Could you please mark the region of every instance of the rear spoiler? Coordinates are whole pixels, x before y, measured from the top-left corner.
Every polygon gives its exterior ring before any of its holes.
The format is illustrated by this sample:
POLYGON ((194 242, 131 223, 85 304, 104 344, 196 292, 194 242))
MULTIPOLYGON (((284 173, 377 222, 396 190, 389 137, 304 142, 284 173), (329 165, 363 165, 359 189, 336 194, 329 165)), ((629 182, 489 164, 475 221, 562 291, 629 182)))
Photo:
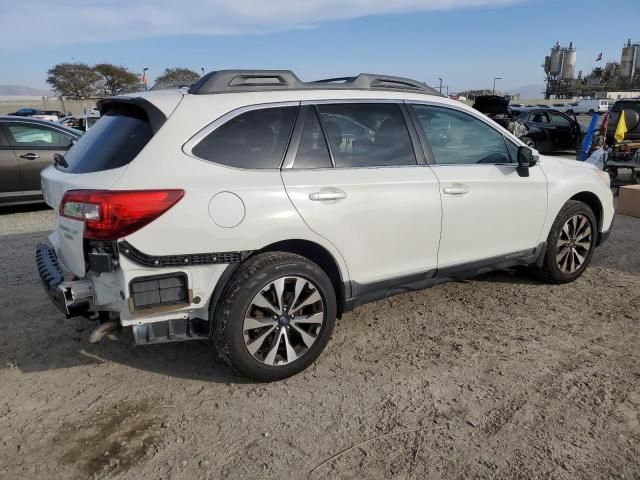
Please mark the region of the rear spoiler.
POLYGON ((116 105, 129 105, 137 107, 144 111, 148 118, 154 134, 160 129, 167 119, 166 115, 154 105, 146 99, 139 97, 111 97, 97 101, 97 107, 101 115, 103 115, 111 108, 116 105))

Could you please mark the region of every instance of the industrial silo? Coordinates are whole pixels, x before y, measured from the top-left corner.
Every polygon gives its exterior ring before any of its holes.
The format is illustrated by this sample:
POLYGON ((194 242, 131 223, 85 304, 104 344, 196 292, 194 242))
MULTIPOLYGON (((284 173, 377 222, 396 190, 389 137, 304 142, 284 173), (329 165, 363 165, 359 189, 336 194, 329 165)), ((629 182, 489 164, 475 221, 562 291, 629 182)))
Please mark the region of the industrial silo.
MULTIPOLYGON (((620 67, 620 74, 622 79, 628 79, 632 77, 633 70, 634 66, 634 55, 636 46, 632 45, 630 38, 626 45, 622 48, 620 67)), ((637 67, 637 61, 636 64, 637 67)))
POLYGON ((563 50, 562 72, 561 76, 563 80, 569 80, 573 79, 574 75, 576 60, 576 50, 573 46, 573 42, 570 42, 569 47, 564 49, 563 50))
POLYGON ((562 69, 562 60, 563 52, 558 42, 551 50, 549 64, 549 74, 552 76, 556 76, 560 74, 562 69))

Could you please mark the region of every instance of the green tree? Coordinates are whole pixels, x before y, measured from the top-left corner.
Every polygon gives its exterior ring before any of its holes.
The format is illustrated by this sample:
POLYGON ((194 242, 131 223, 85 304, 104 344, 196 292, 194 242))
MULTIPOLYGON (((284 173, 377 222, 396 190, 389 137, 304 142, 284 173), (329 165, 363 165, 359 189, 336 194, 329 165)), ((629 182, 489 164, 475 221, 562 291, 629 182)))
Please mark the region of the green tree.
POLYGON ((181 86, 189 86, 200 78, 200 75, 196 72, 187 68, 167 68, 156 80, 157 84, 161 84, 174 85, 178 84, 181 86))
POLYGON ((100 84, 100 93, 106 96, 113 96, 144 89, 142 88, 140 77, 125 67, 107 63, 102 63, 94 66, 94 70, 102 77, 100 84))
POLYGON ((60 63, 48 70, 47 82, 58 95, 78 99, 95 97, 99 91, 101 76, 92 68, 88 65, 83 63, 60 63))

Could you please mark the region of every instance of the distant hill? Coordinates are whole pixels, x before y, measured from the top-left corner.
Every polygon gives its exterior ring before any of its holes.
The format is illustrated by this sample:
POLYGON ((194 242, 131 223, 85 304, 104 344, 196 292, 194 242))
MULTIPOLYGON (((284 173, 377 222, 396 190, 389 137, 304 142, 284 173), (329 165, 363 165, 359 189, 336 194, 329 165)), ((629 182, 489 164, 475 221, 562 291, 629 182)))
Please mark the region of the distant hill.
POLYGON ((16 85, 0 85, 0 96, 49 96, 53 95, 52 92, 43 89, 39 89, 26 86, 16 85))
POLYGON ((524 99, 532 99, 543 98, 544 96, 545 85, 541 84, 534 84, 532 85, 528 85, 509 90, 508 89, 507 93, 513 95, 518 95, 524 99))

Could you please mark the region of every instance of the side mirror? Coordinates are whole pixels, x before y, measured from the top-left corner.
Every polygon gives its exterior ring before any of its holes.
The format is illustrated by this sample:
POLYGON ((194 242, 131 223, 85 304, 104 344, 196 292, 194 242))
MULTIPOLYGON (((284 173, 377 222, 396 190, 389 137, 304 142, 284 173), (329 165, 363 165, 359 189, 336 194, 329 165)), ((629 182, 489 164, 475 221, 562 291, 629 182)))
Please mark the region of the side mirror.
POLYGON ((524 146, 519 146, 517 154, 518 166, 517 170, 519 175, 525 177, 529 177, 529 168, 533 166, 537 163, 537 158, 535 157, 532 149, 528 147, 524 146))

